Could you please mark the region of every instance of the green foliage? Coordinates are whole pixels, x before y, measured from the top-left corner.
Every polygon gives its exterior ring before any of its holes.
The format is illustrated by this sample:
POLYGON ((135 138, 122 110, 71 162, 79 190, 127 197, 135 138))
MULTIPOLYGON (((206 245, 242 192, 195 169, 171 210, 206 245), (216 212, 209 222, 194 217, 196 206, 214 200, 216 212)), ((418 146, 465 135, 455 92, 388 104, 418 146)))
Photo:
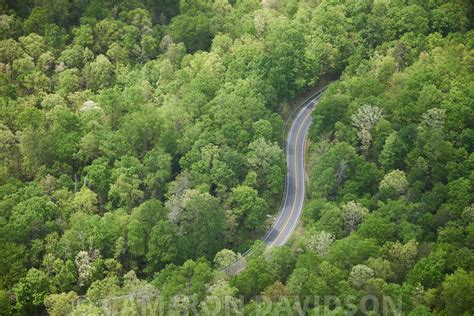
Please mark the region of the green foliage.
POLYGON ((472 295, 474 287, 474 281, 472 273, 470 274, 460 268, 454 274, 448 275, 443 283, 443 295, 446 306, 445 310, 446 314, 459 314, 457 315, 468 314, 474 312, 473 300, 472 295))
POLYGON ((25 277, 19 280, 13 288, 16 298, 16 303, 15 308, 20 311, 26 311, 31 310, 35 307, 41 305, 43 301, 49 290, 49 286, 47 278, 45 274, 41 271, 34 268, 31 268, 28 272, 25 277))
MULTIPOLYGON (((314 124, 311 135, 313 142, 310 181, 310 215, 307 220, 307 226, 321 232, 314 236, 321 236, 326 230, 336 237, 323 257, 348 272, 352 290, 366 291, 369 283, 373 292, 379 286, 373 277, 383 278, 390 287, 393 281, 407 287, 424 289, 425 295, 422 301, 412 292, 406 300, 413 300, 412 314, 429 314, 435 311, 441 314, 462 314, 469 310, 469 304, 455 303, 450 307, 432 297, 448 274, 460 269, 471 271, 472 251, 465 249, 468 227, 460 215, 472 202, 472 184, 466 175, 470 173, 471 167, 453 173, 444 169, 457 165, 467 166, 468 156, 459 153, 469 151, 469 144, 458 141, 462 132, 462 117, 454 118, 454 111, 448 112, 443 105, 457 87, 456 81, 472 82, 472 76, 458 68, 448 74, 441 69, 471 50, 460 48, 456 57, 450 50, 462 43, 457 40, 439 37, 424 54, 417 50, 427 46, 422 42, 414 44, 413 39, 427 33, 431 22, 437 29, 441 23, 440 12, 450 6, 453 15, 457 14, 453 2, 433 9, 433 20, 421 6, 391 6, 388 10, 388 17, 384 22, 388 37, 394 39, 409 31, 390 46, 379 46, 381 56, 373 57, 366 63, 352 60, 340 82, 331 85, 314 111, 314 124), (370 213, 361 217, 351 216, 359 221, 348 237, 341 228, 338 209, 348 206, 347 202, 354 200, 367 207, 370 213), (402 21, 418 11, 417 18, 411 17, 409 24, 402 21), (373 74, 380 77, 381 82, 372 79, 373 74)), ((449 32, 461 29, 462 18, 458 24, 452 23, 449 32)), ((311 246, 322 240, 314 238, 302 239, 311 246)), ((306 247, 318 252, 319 247, 306 247)), ((471 35, 456 34, 467 39, 471 35)), ((449 19, 447 12, 443 18, 449 19)))
MULTIPOLYGON (((175 260, 177 248, 175 239, 177 237, 175 232, 170 224, 163 220, 155 225, 151 231, 149 239, 147 257, 148 261, 154 266, 159 266, 165 263, 173 262, 175 260)), ((132 254, 140 255, 140 248, 135 245, 129 244, 132 254)), ((135 241, 138 242, 144 242, 138 235, 135 241)), ((132 238, 129 242, 134 240, 132 238)))
POLYGON ((347 269, 353 266, 363 262, 371 257, 376 255, 379 250, 374 239, 366 239, 359 236, 355 234, 351 234, 348 238, 337 240, 330 249, 327 255, 328 260, 339 267, 347 269), (338 259, 343 257, 345 258, 344 262, 338 259))
POLYGON ((257 242, 253 248, 253 253, 247 261, 245 270, 232 278, 230 284, 238 289, 238 293, 248 298, 261 292, 275 281, 275 273, 267 261, 262 255, 264 250, 264 244, 261 242, 257 242))
POLYGON ((344 117, 345 112, 347 109, 348 104, 350 100, 348 96, 337 94, 329 96, 331 97, 324 96, 320 102, 318 103, 318 107, 317 111, 314 111, 313 118, 312 135, 317 138, 334 130, 336 123, 341 121, 344 117))
POLYGON ((101 89, 113 85, 114 75, 114 69, 107 57, 103 55, 99 55, 95 60, 89 64, 84 68, 85 74, 86 86, 94 90, 101 89))
POLYGON ((160 289, 163 296, 166 300, 177 294, 192 295, 196 295, 198 299, 202 299, 205 294, 205 284, 211 281, 212 277, 212 271, 209 263, 204 260, 194 261, 188 260, 181 266, 168 265, 167 267, 156 274, 152 282, 154 286, 160 289))
MULTIPOLYGON (((53 315, 100 313, 100 302, 113 296, 125 307, 132 291, 161 292, 177 314, 197 307, 199 314, 232 296, 231 302, 237 306, 239 294, 248 299, 263 293, 274 301, 272 313, 286 306, 280 295, 308 296, 385 295, 402 296, 405 314, 472 314, 473 224, 473 101, 472 4, 464 0, 420 2, 340 1, 168 1, 109 1, 6 1, 0 5, 0 161, 0 308, 2 315, 49 313, 53 315), (281 145, 287 101, 313 84, 340 75, 341 80, 330 85, 314 109, 306 159, 308 200, 301 232, 290 247, 267 251, 258 243, 243 272, 229 279, 205 261, 214 259, 218 268, 239 257, 234 251, 241 250, 267 228, 267 215, 277 212, 286 173, 281 145), (90 300, 75 305, 71 303, 85 294, 90 300)), ((246 305, 246 312, 269 308, 268 302, 253 302, 246 305)), ((330 313, 348 313, 346 305, 330 313)), ((317 309, 329 313, 332 305, 317 309)))
POLYGON ((209 18, 205 13, 193 11, 188 13, 180 15, 172 19, 170 26, 169 31, 173 39, 179 42, 183 42, 189 52, 194 52, 200 50, 204 50, 208 49, 211 43, 212 37, 209 24, 209 18))
POLYGON ((445 260, 446 253, 439 251, 434 251, 427 256, 423 258, 418 262, 417 262, 412 271, 408 274, 407 278, 408 282, 415 285, 419 283, 420 284, 428 288, 434 287, 439 284, 442 280, 445 268, 446 258, 445 260))
POLYGON ((48 295, 45 299, 45 305, 49 314, 55 316, 63 315, 65 314, 72 313, 73 309, 73 301, 77 298, 77 294, 73 291, 66 293, 52 294, 48 295))
POLYGON ((232 211, 238 221, 243 223, 248 230, 253 230, 259 228, 258 226, 264 221, 266 208, 266 201, 258 196, 258 192, 254 189, 247 186, 240 186, 234 188, 231 195, 230 200, 230 204, 232 208, 232 211))

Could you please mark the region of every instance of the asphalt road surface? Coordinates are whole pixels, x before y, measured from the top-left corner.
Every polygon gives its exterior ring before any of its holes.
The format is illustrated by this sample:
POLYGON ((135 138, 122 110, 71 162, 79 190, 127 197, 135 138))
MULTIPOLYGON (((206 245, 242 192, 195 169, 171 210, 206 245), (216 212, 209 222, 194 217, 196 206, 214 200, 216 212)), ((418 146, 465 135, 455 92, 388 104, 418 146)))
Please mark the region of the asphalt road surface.
POLYGON ((270 247, 280 246, 284 245, 293 233, 298 223, 303 207, 305 196, 305 179, 304 158, 305 140, 312 120, 311 113, 315 105, 319 98, 319 94, 304 103, 293 121, 287 137, 286 152, 287 170, 285 199, 279 214, 274 224, 264 237, 263 241, 270 247))
MULTIPOLYGON (((304 157, 304 150, 306 137, 312 120, 311 113, 319 99, 322 92, 321 91, 306 101, 299 107, 299 111, 293 121, 287 137, 286 150, 287 172, 285 186, 285 195, 283 204, 278 216, 273 225, 262 239, 268 247, 274 247, 284 245, 292 235, 298 223, 303 207, 305 195, 305 180, 304 157)), ((222 269, 231 275, 239 272, 245 268, 245 256, 247 253, 243 257, 230 266, 222 269)))

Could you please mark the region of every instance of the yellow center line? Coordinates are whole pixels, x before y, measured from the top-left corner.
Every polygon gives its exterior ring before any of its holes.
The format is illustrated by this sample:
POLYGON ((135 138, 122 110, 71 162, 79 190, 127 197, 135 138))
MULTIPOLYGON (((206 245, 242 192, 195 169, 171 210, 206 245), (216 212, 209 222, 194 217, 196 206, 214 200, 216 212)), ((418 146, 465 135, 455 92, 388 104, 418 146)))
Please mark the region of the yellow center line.
MULTIPOLYGON (((291 219, 296 206, 297 198, 296 198, 298 190, 298 183, 297 178, 298 174, 297 169, 297 147, 299 135, 303 127, 306 120, 312 112, 313 111, 309 111, 304 118, 302 124, 298 130, 296 136, 294 147, 294 153, 295 161, 294 159, 295 180, 295 185, 294 200, 290 214, 286 221, 284 226, 280 232, 284 232, 284 231, 288 225, 291 219)), ((270 245, 269 247, 273 246, 280 236, 279 234, 270 245)))

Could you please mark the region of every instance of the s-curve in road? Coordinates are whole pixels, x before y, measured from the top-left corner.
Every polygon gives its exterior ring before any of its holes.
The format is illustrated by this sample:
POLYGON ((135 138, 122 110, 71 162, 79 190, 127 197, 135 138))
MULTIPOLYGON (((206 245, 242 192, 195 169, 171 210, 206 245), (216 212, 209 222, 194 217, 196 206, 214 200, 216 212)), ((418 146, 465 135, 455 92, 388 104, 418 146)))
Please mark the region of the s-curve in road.
POLYGON ((298 113, 293 121, 287 137, 286 151, 287 171, 284 201, 279 214, 274 224, 262 240, 266 243, 267 247, 271 247, 284 245, 293 233, 298 223, 303 207, 305 196, 305 177, 304 158, 305 140, 312 120, 311 113, 319 99, 321 91, 302 104, 298 113))
MULTIPOLYGON (((312 120, 311 113, 324 90, 324 88, 304 102, 300 106, 296 108, 296 115, 292 123, 286 139, 286 150, 287 172, 285 183, 285 189, 283 203, 277 218, 272 226, 262 239, 269 248, 284 245, 291 236, 296 228, 302 212, 305 196, 305 177, 304 158, 305 140, 312 120)), ((248 251, 239 259, 229 266, 221 270, 231 275, 242 271, 245 267, 245 257, 251 253, 248 251)))

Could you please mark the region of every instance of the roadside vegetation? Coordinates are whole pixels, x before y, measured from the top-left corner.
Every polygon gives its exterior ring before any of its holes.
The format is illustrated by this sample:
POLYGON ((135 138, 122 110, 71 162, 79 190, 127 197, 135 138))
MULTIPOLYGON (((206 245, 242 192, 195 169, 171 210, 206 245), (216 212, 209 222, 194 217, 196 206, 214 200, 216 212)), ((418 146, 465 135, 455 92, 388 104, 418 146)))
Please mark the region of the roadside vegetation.
MULTIPOLYGON (((171 311, 187 311, 191 306, 203 314, 219 301, 245 299, 245 314, 263 309, 273 314, 308 296, 362 297, 366 296, 402 298, 404 315, 474 315, 474 208, 473 204, 474 133, 474 57, 473 8, 470 1, 299 1, 257 0, 169 1, 22 0, 0 2, 0 159, 0 314, 17 315, 47 312, 53 315, 100 313, 104 301, 132 293, 157 293, 171 311), (265 253, 260 238, 268 225, 267 216, 277 213, 284 182, 285 162, 281 147, 283 117, 292 99, 324 78, 337 75, 341 79, 330 85, 314 111, 306 159, 309 176, 308 197, 300 229, 289 245, 265 253), (254 247, 245 271, 233 277, 218 271, 250 247, 254 247), (262 294, 270 300, 259 303, 251 300, 262 294)), ((331 303, 307 308, 329 315, 342 315, 351 307, 331 303)))

